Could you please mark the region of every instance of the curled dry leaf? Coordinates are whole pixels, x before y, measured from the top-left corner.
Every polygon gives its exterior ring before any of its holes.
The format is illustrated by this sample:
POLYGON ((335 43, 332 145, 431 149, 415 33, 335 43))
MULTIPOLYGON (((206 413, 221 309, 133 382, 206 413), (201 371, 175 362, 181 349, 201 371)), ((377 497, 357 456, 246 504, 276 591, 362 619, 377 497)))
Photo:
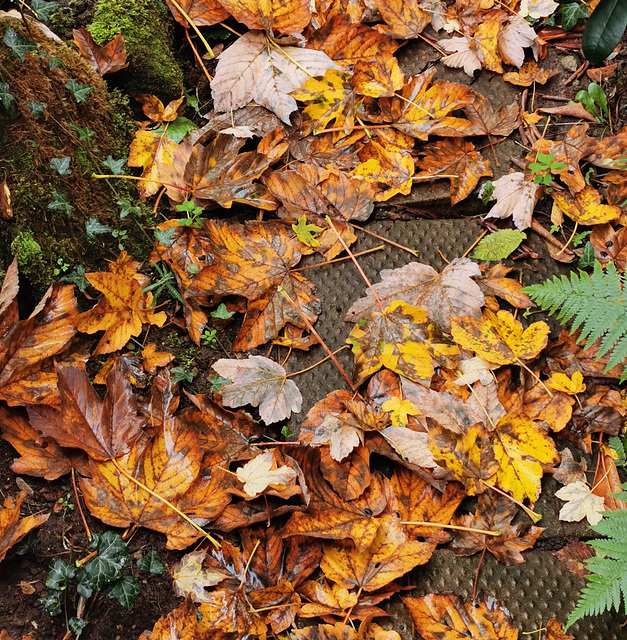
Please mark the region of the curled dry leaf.
POLYGON ((419 37, 419 34, 431 23, 431 17, 429 13, 421 7, 418 3, 404 0, 375 0, 375 3, 386 25, 377 24, 374 28, 379 32, 396 39, 411 39, 419 37))
POLYGON ((544 84, 552 77, 558 73, 555 69, 541 69, 535 61, 526 62, 517 72, 510 72, 503 74, 503 80, 515 85, 527 87, 536 82, 540 84, 544 84))
POLYGON ((33 529, 46 522, 50 514, 32 515, 20 518, 20 507, 26 497, 26 492, 21 492, 14 498, 6 497, 0 510, 0 563, 4 559, 9 549, 21 540, 33 529))
POLYGON ((300 412, 302 401, 302 396, 295 383, 287 377, 285 369, 277 363, 262 356, 249 356, 247 360, 231 359, 220 359, 211 366, 220 376, 232 382, 222 387, 222 401, 226 406, 238 407, 250 404, 259 408, 261 418, 267 425, 290 417, 293 412, 300 412))
POLYGON ((244 484, 243 491, 251 497, 255 497, 264 491, 269 487, 279 490, 287 485, 296 478, 297 474, 291 467, 284 465, 279 467, 276 462, 272 451, 267 451, 260 454, 251 460, 236 471, 237 477, 244 484))
MULTIPOLYGON (((216 0, 177 0, 177 4, 182 8, 189 17, 194 25, 199 26, 210 26, 223 21, 229 18, 229 12, 216 0)), ((175 19, 185 28, 189 28, 189 23, 179 10, 170 0, 165 0, 175 19)))
POLYGON ((578 481, 586 483, 587 464, 583 456, 580 462, 576 462, 570 449, 565 449, 560 452, 561 456, 561 460, 560 464, 553 473, 553 477, 562 484, 567 485, 578 481))
POLYGON ((180 562, 175 565, 170 572, 173 582, 173 588, 176 595, 187 598, 189 596, 193 602, 207 602, 205 587, 211 587, 230 577, 229 573, 222 571, 211 565, 204 567, 203 562, 207 555, 206 550, 199 550, 187 554, 181 558, 180 562))
POLYGON ((515 225, 519 230, 523 230, 531 226, 532 218, 534 209, 543 192, 541 185, 534 184, 526 180, 523 172, 515 172, 504 176, 493 182, 494 190, 492 199, 497 201, 485 218, 499 218, 503 219, 511 216, 515 225))
MULTIPOLYGON (((440 274, 429 265, 413 262, 397 269, 381 271, 381 282, 373 285, 374 290, 384 306, 390 305, 394 300, 400 300, 427 311, 429 318, 445 330, 449 331, 451 317, 462 315, 480 316, 480 310, 484 303, 484 297, 479 287, 472 278, 481 274, 477 264, 466 258, 454 259, 440 274)), ((370 291, 367 295, 353 304, 345 316, 345 320, 354 322, 367 313, 379 308, 370 291)))

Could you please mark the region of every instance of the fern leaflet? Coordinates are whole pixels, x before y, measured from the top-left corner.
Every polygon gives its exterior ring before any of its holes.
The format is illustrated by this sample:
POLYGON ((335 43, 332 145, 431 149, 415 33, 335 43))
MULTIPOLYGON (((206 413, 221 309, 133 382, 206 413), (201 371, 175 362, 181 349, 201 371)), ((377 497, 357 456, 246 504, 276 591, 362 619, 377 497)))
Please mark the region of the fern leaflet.
MULTIPOLYGON (((587 584, 582 590, 579 600, 567 623, 566 629, 582 617, 590 615, 597 615, 612 609, 619 610, 621 600, 627 603, 627 509, 604 512, 603 518, 599 524, 591 527, 593 531, 607 537, 594 540, 589 543, 595 550, 598 555, 585 561, 588 570, 592 572, 590 576, 586 576, 587 584)), ((627 492, 614 495, 620 499, 627 500, 627 492)), ((627 484, 622 486, 623 489, 627 488, 627 484)))
MULTIPOLYGON (((627 359, 627 301, 624 290, 624 280, 612 262, 605 268, 596 260, 592 274, 582 271, 570 273, 570 278, 565 276, 557 277, 540 284, 527 287, 523 289, 543 310, 549 310, 549 316, 559 310, 557 318, 563 324, 572 320, 571 333, 581 330, 578 342, 586 340, 585 348, 587 349, 600 338, 597 360, 610 353, 605 372, 627 359)), ((627 379, 627 366, 621 375, 620 383, 627 379)))

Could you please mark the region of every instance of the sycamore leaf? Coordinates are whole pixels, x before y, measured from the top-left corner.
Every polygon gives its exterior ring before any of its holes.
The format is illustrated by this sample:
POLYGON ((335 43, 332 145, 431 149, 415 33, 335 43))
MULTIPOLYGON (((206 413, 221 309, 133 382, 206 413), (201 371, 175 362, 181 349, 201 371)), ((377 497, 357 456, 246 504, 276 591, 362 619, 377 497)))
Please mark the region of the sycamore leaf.
POLYGON ((10 468, 15 473, 19 475, 25 474, 44 478, 49 481, 54 480, 70 472, 75 465, 79 465, 85 461, 85 457, 74 455, 68 451, 63 449, 51 438, 45 438, 31 426, 25 416, 20 412, 0 406, 0 427, 1 437, 13 446, 21 456, 13 461, 10 468))
POLYGON ((56 375, 51 365, 53 357, 59 357, 66 350, 75 334, 76 302, 72 286, 55 284, 47 292, 28 318, 19 321, 17 294, 18 290, 18 267, 16 258, 8 268, 0 293, 0 399, 12 406, 34 404, 57 405, 59 400, 56 375))
POLYGON ((167 106, 164 106, 160 99, 155 96, 147 94, 141 94, 134 97, 142 106, 143 113, 152 121, 158 124, 171 123, 176 120, 184 102, 185 98, 183 97, 170 101, 167 106))
POLYGON ((523 18, 528 18, 538 19, 550 16, 556 11, 559 6, 554 0, 521 0, 521 3, 519 11, 519 15, 523 18))
POLYGON ((472 531, 456 531, 453 540, 450 545, 451 550, 458 556, 468 556, 487 549, 501 562, 509 566, 520 564, 524 562, 521 551, 532 548, 537 539, 544 529, 525 522, 513 525, 512 521, 519 511, 518 507, 509 499, 503 497, 491 491, 487 491, 479 496, 475 515, 466 515, 456 518, 454 524, 459 526, 490 531, 500 531, 500 536, 490 536, 472 531))
POLYGON ((91 334, 104 330, 104 334, 93 353, 94 356, 120 350, 132 336, 137 336, 141 333, 144 323, 162 327, 167 318, 165 311, 156 312, 152 307, 152 292, 143 293, 143 289, 149 281, 147 277, 138 273, 139 263, 133 261, 126 251, 122 251, 116 262, 109 263, 109 273, 104 272, 88 273, 84 276, 94 288, 105 295, 92 309, 81 314, 76 319, 76 327, 81 332, 91 334))
POLYGON ((543 321, 537 322, 524 329, 522 324, 509 312, 501 310, 496 314, 486 309, 481 320, 468 316, 453 318, 451 322, 451 331, 454 339, 461 347, 473 351, 485 360, 495 364, 512 364, 522 360, 530 360, 538 356, 541 351, 546 347, 550 330, 549 326, 543 321))
MULTIPOLYGON (((384 306, 390 305, 394 300, 400 300, 427 311, 429 318, 445 330, 449 331, 451 317, 461 315, 471 315, 480 318, 480 310, 484 303, 484 297, 479 287, 472 278, 481 274, 477 264, 466 258, 456 258, 439 274, 430 266, 422 263, 412 262, 400 268, 381 271, 381 282, 373 285, 374 290, 384 306)), ((367 296, 354 303, 347 312, 344 320, 354 322, 366 314, 378 308, 370 291, 367 296)))
POLYGON ((517 72, 508 72, 502 75, 504 80, 512 84, 519 86, 527 87, 534 83, 544 84, 552 77, 559 72, 554 69, 541 69, 535 61, 526 62, 517 72))
POLYGON ((314 323, 320 310, 320 302, 314 295, 314 285, 298 273, 291 272, 290 268, 297 264, 301 256, 299 244, 284 226, 275 222, 250 222, 245 225, 210 221, 205 224, 203 243, 213 261, 196 275, 189 293, 190 297, 210 295, 238 295, 248 299, 247 309, 243 324, 233 346, 235 350, 247 350, 277 337, 279 332, 287 323, 304 329, 308 326, 302 321, 301 314, 307 317, 310 323, 314 323), (279 291, 280 285, 299 308, 300 314, 279 291))
POLYGON ((51 437, 61 446, 80 449, 96 460, 104 460, 128 453, 133 444, 143 432, 144 420, 138 416, 137 397, 133 394, 131 385, 119 367, 113 367, 107 378, 107 394, 102 402, 91 385, 86 371, 75 367, 57 365, 58 384, 61 401, 60 412, 45 406, 29 406, 29 416, 32 426, 47 437, 51 437))
POLYGON ((260 31, 249 31, 221 54, 211 86, 215 110, 223 112, 243 107, 251 101, 264 106, 278 115, 285 124, 290 124, 290 114, 297 109, 296 101, 288 94, 301 87, 310 76, 323 76, 327 69, 340 69, 324 52, 290 46, 270 46, 266 34, 260 31))
POLYGON ((375 4, 386 24, 382 25, 377 23, 374 28, 379 32, 396 39, 412 39, 417 38, 424 28, 430 24, 431 20, 430 14, 427 11, 420 7, 418 2, 414 2, 410 0, 375 0, 375 4))
POLYGON ((358 552, 352 543, 325 545, 320 566, 325 576, 330 580, 347 589, 357 588, 368 592, 383 588, 393 581, 409 572, 415 567, 427 563, 432 554, 435 545, 429 543, 414 541, 407 541, 399 520, 388 516, 382 520, 374 541, 366 551, 358 552))
POLYGON ((237 477, 244 485, 244 490, 250 497, 254 497, 263 492, 267 487, 278 488, 280 489, 290 483, 297 475, 293 469, 285 465, 278 467, 272 451, 267 451, 254 458, 236 471, 237 477))
POLYGON ((439 595, 432 594, 419 598, 404 598, 403 601, 408 608, 417 630, 424 640, 461 640, 462 638, 472 640, 518 640, 518 631, 509 622, 509 612, 491 597, 484 602, 466 602, 454 595, 439 595))
POLYGON ((551 169, 551 173, 560 177, 567 186, 575 193, 584 189, 587 185, 580 168, 580 161, 593 148, 595 143, 594 139, 586 135, 589 125, 584 123, 572 126, 565 136, 559 140, 554 141, 541 138, 532 146, 532 151, 527 157, 528 162, 536 162, 539 154, 551 155, 553 167, 551 169))
POLYGON ((472 123, 472 127, 465 132, 465 135, 489 135, 507 136, 516 128, 519 108, 518 104, 515 102, 507 106, 501 106, 495 112, 489 101, 482 95, 473 91, 474 98, 471 104, 464 107, 463 109, 468 119, 472 123))
POLYGON ((310 4, 307 0, 270 0, 261 3, 254 0, 220 0, 220 4, 237 20, 245 25, 250 29, 259 29, 268 31, 270 35, 279 34, 298 34, 308 25, 311 19, 310 4))
POLYGON ((442 141, 430 143, 422 147, 427 156, 418 162, 418 167, 423 170, 416 173, 416 177, 424 178, 429 177, 437 178, 443 174, 451 181, 451 204, 453 205, 467 197, 473 190, 481 177, 493 175, 489 160, 485 159, 480 152, 476 151, 473 144, 459 139, 446 139, 442 141))
POLYGON ((421 415, 420 410, 414 406, 412 402, 406 399, 402 400, 400 398, 394 397, 382 403, 381 408, 382 410, 390 413, 390 417, 393 426, 400 427, 406 427, 409 415, 421 415))
POLYGON ((482 59, 479 51, 476 46, 474 39, 467 36, 462 36, 439 40, 438 45, 444 49, 449 55, 445 56, 441 61, 447 66, 453 68, 462 68, 466 74, 472 77, 476 71, 482 68, 482 59))
POLYGON ((46 522, 50 514, 32 515, 20 518, 20 507, 26 496, 26 492, 20 492, 14 499, 6 497, 0 510, 0 562, 4 559, 9 549, 21 540, 33 529, 46 522))
POLYGON ((531 226, 533 212, 536 204, 543 192, 542 186, 526 180, 522 172, 516 172, 503 176, 492 183, 494 188, 492 199, 497 201, 485 218, 499 218, 503 219, 511 216, 516 227, 521 231, 531 226))
POLYGON ((577 522, 586 517, 590 526, 598 524, 602 519, 605 508, 603 497, 593 494, 589 486, 585 482, 577 481, 566 485, 556 492, 555 497, 567 502, 561 509, 559 513, 559 519, 568 522, 577 522))
POLYGON ((577 223, 584 225, 594 225, 607 223, 621 217, 621 211, 620 207, 616 206, 601 204, 602 199, 600 194, 593 186, 586 186, 573 195, 568 191, 559 191, 555 190, 550 194, 561 211, 577 223))
POLYGON ((556 619, 552 619, 547 622, 546 627, 546 631, 545 640, 574 640, 574 636, 566 635, 561 625, 556 619))
POLYGON ((525 233, 517 230, 506 229, 502 229, 485 237, 479 242, 474 251, 472 257, 479 260, 498 261, 503 260, 510 256, 527 237, 525 233))
MULTIPOLYGON (((524 48, 532 48, 535 59, 537 60, 539 51, 538 38, 533 28, 524 20, 517 16, 510 16, 508 23, 502 28, 498 35, 498 52, 505 62, 522 68, 525 56, 524 48)), ((557 72, 542 72, 542 75, 548 74, 544 82, 557 72)), ((540 74, 537 81, 542 83, 540 74)))
POLYGON ((175 151, 178 143, 166 136, 165 131, 161 134, 151 130, 140 130, 136 132, 135 137, 130 146, 128 162, 129 167, 143 167, 142 178, 149 180, 139 182, 137 187, 141 197, 145 198, 156 193, 161 183, 158 179, 159 174, 163 166, 172 165, 175 151))
POLYGON ((383 366, 414 381, 427 380, 433 375, 435 366, 446 365, 459 354, 457 347, 449 342, 443 335, 438 335, 438 329, 428 323, 427 311, 401 301, 396 301, 382 311, 373 311, 364 316, 355 326, 346 341, 352 348, 355 358, 355 383, 360 384, 383 366))
POLYGON ((575 371, 571 377, 559 372, 553 372, 550 378, 546 381, 546 385, 555 391, 559 391, 571 395, 582 393, 586 390, 586 386, 583 382, 583 376, 580 371, 575 371))
POLYGON ((126 57, 126 50, 123 36, 121 34, 117 36, 107 44, 103 46, 97 44, 90 33, 86 28, 82 27, 73 31, 73 39, 81 54, 90 66, 101 76, 121 70, 129 66, 126 57))
MULTIPOLYGON (((210 26, 228 19, 230 16, 229 12, 216 0, 177 0, 177 5, 182 8, 189 17, 194 25, 199 26, 210 26)), ((185 28, 189 28, 189 23, 174 4, 169 0, 165 0, 175 19, 185 28)))
POLYGON ((390 97, 402 88, 405 82, 405 77, 399 66, 396 58, 392 55, 378 56, 373 60, 365 61, 361 60, 355 64, 351 81, 356 93, 373 98, 390 97))
POLYGON ((186 597, 190 596, 193 602, 207 602, 207 596, 205 588, 216 585, 230 576, 230 574, 211 565, 204 567, 203 562, 207 554, 207 550, 199 550, 187 554, 181 558, 180 562, 175 565, 170 572, 173 582, 174 591, 177 596, 186 597))
POLYGON ((586 478, 587 464, 585 458, 582 458, 580 462, 575 461, 572 451, 566 447, 560 453, 561 461, 559 465, 555 470, 552 477, 558 482, 564 485, 571 484, 578 481, 586 483, 586 478))
POLYGON ((307 221, 306 215, 299 217, 297 224, 293 224, 292 227, 299 241, 308 246, 315 247, 320 245, 320 242, 317 240, 316 235, 324 231, 325 229, 314 224, 308 224, 307 221))
POLYGON ((302 401, 302 396, 295 383, 286 377, 286 371, 280 364, 262 356, 249 356, 247 360, 231 359, 220 359, 211 366, 219 375, 231 381, 231 383, 222 387, 222 402, 228 407, 238 407, 250 404, 259 408, 260 417, 267 425, 290 417, 293 412, 300 412, 302 401))
POLYGON ((157 368, 164 367, 174 360, 175 355, 167 351, 156 351, 156 343, 149 343, 141 352, 143 360, 143 365, 147 373, 154 376, 157 372, 157 368))
MULTIPOLYGON (((197 614, 196 609, 191 601, 186 599, 179 606, 157 620, 148 638, 151 640, 171 640, 174 638, 196 638, 197 614)), ((144 634, 140 638, 140 640, 145 640, 144 634)))
POLYGON ((437 466, 429 447, 427 434, 423 432, 419 432, 407 427, 393 426, 384 429, 380 432, 390 446, 397 452, 401 459, 411 464, 426 468, 433 468, 437 466))

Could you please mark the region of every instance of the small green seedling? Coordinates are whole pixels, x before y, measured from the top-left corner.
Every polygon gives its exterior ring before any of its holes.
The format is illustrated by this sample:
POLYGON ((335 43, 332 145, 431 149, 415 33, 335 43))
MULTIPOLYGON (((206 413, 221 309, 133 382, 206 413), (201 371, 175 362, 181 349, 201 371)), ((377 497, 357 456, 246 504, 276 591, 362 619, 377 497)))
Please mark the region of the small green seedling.
POLYGON ((200 216, 203 214, 203 208, 197 206, 190 200, 186 200, 180 204, 175 206, 175 209, 186 214, 186 218, 179 219, 177 222, 177 226, 189 226, 195 228, 200 228, 201 224, 200 216))
POLYGON ((555 155, 554 153, 545 154, 538 151, 536 162, 530 163, 529 168, 533 175, 533 183, 548 186, 553 179, 552 173, 567 168, 564 163, 554 161, 555 155))
POLYGON ((57 500, 57 504, 62 508, 62 514, 64 518, 69 511, 74 511, 75 505, 71 501, 71 494, 67 493, 66 495, 62 497, 57 500))
POLYGON ((54 268, 53 273, 54 276, 58 276, 68 271, 70 267, 70 265, 62 258, 58 258, 57 263, 56 261, 57 267, 54 268))
POLYGON ((217 340, 216 336, 217 330, 215 329, 205 329, 201 336, 201 341, 203 345, 211 347, 215 346, 217 344, 217 340))
POLYGON ((587 90, 580 90, 575 96, 575 101, 580 102, 585 109, 592 115, 599 124, 603 124, 607 122, 604 116, 609 116, 609 111, 607 97, 601 86, 592 81, 588 86, 587 90))
POLYGON ((153 261, 152 266, 159 275, 159 279, 142 289, 142 293, 153 292, 153 298, 152 307, 156 306, 159 298, 162 293, 167 292, 171 298, 185 305, 183 298, 176 287, 176 280, 174 274, 164 266, 161 265, 153 261))

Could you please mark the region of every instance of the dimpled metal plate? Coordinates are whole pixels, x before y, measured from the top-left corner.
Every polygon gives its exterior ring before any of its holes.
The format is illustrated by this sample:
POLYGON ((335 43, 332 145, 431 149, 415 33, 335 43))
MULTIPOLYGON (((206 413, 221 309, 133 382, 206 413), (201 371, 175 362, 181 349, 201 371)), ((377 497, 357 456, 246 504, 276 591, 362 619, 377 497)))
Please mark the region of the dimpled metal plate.
MULTIPOLYGON (((522 631, 529 632, 539 629, 553 616, 564 623, 575 604, 583 581, 570 573, 551 553, 565 544, 565 538, 574 539, 591 534, 584 523, 561 523, 557 516, 561 504, 553 497, 558 485, 550 476, 543 481, 544 490, 535 509, 544 516, 540 524, 546 528, 538 543, 538 549, 524 553, 525 564, 509 568, 499 563, 488 552, 483 560, 478 581, 478 593, 496 597, 511 612, 514 625, 522 631)), ((442 220, 382 221, 367 225, 370 231, 420 252, 418 260, 429 264, 439 271, 451 260, 464 254, 484 230, 476 219, 442 220)), ((350 260, 301 272, 316 284, 323 311, 315 327, 333 351, 343 345, 352 326, 342 320, 352 303, 365 294, 366 286, 350 260)), ((417 586, 411 595, 449 592, 470 599, 480 555, 460 559, 447 550, 437 550, 428 564, 415 570, 408 583, 417 586)), ((290 428, 296 433, 309 408, 331 391, 348 386, 332 361, 328 360, 321 365, 295 378, 304 398, 302 412, 292 417, 290 428)), ((620 627, 625 618, 621 613, 581 620, 569 631, 576 640, 627 640, 627 631, 620 627)), ((540 282, 553 275, 566 273, 571 269, 549 258, 542 240, 530 232, 527 244, 540 255, 540 259, 517 262, 517 266, 525 265, 522 281, 526 284, 540 282)), ((416 259, 409 253, 385 243, 385 249, 357 258, 371 282, 378 282, 380 270, 396 268, 416 259)), ((395 599, 387 605, 392 618, 386 624, 400 633, 404 640, 415 638, 410 617, 401 602, 395 599)), ((288 371, 296 371, 310 366, 325 356, 323 349, 318 345, 309 352, 292 352, 287 364, 288 371)), ((357 230, 358 241, 351 249, 360 253, 384 243, 357 230)), ((350 376, 352 372, 352 353, 345 349, 337 357, 350 376)), ((305 259, 302 264, 318 263, 322 259, 318 255, 305 259)), ((530 640, 544 638, 544 634, 537 631, 527 636, 530 640)), ((550 318, 554 336, 558 326, 550 318)), ((543 317, 534 315, 534 321, 543 317)))

